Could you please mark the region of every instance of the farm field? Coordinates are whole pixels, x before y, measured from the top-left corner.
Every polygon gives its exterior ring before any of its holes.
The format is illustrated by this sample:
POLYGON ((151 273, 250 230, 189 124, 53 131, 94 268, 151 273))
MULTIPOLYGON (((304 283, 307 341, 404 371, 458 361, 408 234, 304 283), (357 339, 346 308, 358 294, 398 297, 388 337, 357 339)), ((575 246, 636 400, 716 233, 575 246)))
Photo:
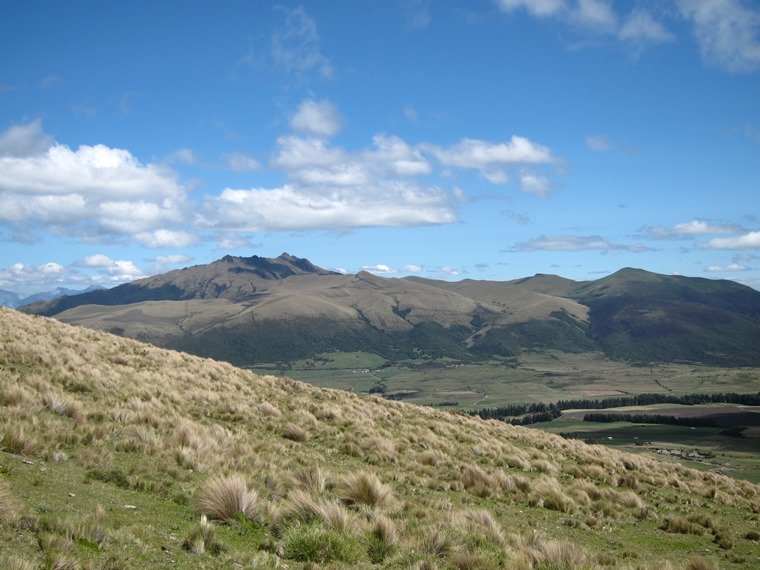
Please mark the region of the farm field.
POLYGON ((719 392, 756 393, 760 391, 760 368, 727 368, 678 364, 657 364, 638 366, 608 359, 597 353, 572 354, 551 351, 522 355, 518 358, 469 363, 442 360, 419 360, 390 363, 371 353, 331 353, 283 367, 273 364, 254 367, 254 371, 270 373, 275 372, 321 387, 337 388, 360 393, 372 390, 390 396, 396 396, 408 402, 423 405, 452 405, 465 411, 516 404, 534 403, 587 398, 600 398, 648 393, 659 393, 676 395, 719 392))
POLYGON ((704 470, 711 470, 756 483, 760 482, 760 407, 716 404, 705 406, 685 406, 659 405, 618 408, 602 410, 606 414, 641 413, 707 419, 716 421, 717 427, 694 427, 678 425, 648 424, 623 421, 607 423, 583 421, 584 414, 599 410, 569 410, 553 421, 534 424, 530 427, 627 451, 680 462, 689 467, 704 470))

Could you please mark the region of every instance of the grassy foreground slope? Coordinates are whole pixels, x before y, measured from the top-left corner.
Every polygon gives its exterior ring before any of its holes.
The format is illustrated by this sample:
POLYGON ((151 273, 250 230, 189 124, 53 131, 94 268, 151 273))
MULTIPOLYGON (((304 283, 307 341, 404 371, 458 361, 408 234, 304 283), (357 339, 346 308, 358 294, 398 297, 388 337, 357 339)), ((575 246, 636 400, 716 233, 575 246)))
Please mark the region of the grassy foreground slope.
POLYGON ((0 326, 0 568, 95 568, 454 568, 756 568, 760 562, 760 486, 509 425, 327 389, 239 370, 229 365, 156 348, 111 335, 1 309, 0 326))

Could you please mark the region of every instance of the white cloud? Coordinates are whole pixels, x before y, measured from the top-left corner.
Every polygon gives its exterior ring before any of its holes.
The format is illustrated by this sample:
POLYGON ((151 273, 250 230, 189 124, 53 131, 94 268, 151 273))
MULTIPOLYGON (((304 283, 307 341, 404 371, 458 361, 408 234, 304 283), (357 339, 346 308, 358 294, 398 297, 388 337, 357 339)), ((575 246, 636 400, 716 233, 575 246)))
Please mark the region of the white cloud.
POLYGON ((146 277, 141 270, 136 267, 131 261, 123 260, 113 261, 113 265, 107 269, 110 276, 110 281, 115 283, 118 282, 127 282, 146 277))
POLYGON ((114 262, 107 256, 103 254, 95 254, 84 258, 83 265, 87 267, 110 267, 114 262))
POLYGON ((725 266, 707 266, 705 269, 706 272, 735 272, 746 271, 750 269, 750 268, 744 265, 735 263, 730 264, 725 266))
POLYGON ((141 243, 151 248, 169 247, 173 248, 185 247, 196 242, 196 237, 192 234, 182 231, 175 231, 164 229, 159 229, 149 232, 144 232, 136 234, 134 238, 141 243))
POLYGON ((301 7, 290 10, 281 6, 276 7, 285 13, 285 21, 283 26, 276 30, 271 39, 271 54, 275 63, 289 73, 302 74, 315 69, 324 77, 332 77, 334 71, 330 62, 321 52, 319 35, 316 23, 301 7))
POLYGON ((245 153, 239 152, 234 153, 227 153, 224 157, 228 167, 233 170, 238 172, 253 171, 258 170, 260 166, 259 162, 253 157, 245 153))
POLYGON ((535 251, 574 251, 597 250, 605 252, 610 251, 628 251, 636 253, 651 251, 651 249, 638 245, 630 245, 613 243, 603 237, 594 235, 590 236, 558 235, 553 236, 541 236, 532 240, 515 245, 511 250, 524 252, 535 251))
POLYGON ((317 101, 307 100, 302 102, 298 109, 291 119, 291 124, 292 128, 298 131, 304 131, 315 135, 324 136, 331 136, 337 133, 341 129, 343 120, 335 107, 328 100, 317 101))
POLYGON ((520 185, 522 190, 526 192, 537 196, 544 197, 548 196, 552 188, 552 182, 544 175, 539 173, 526 171, 520 174, 520 185))
POLYGON ((760 29, 760 10, 755 3, 749 5, 741 0, 675 0, 682 14, 694 25, 694 33, 704 58, 708 63, 722 67, 734 72, 750 72, 760 68, 760 41, 757 34, 760 29))
POLYGON ((614 30, 617 24, 617 19, 610 3, 605 0, 577 0, 571 3, 564 0, 496 0, 497 5, 504 11, 510 12, 520 9, 524 9, 530 14, 539 18, 560 17, 571 23, 601 32, 608 33, 614 30))
POLYGON ((566 0, 497 0, 497 3, 502 10, 510 11, 523 8, 533 15, 541 17, 551 16, 559 13, 567 9, 566 0))
POLYGON ((393 269, 386 265, 382 264, 377 264, 379 265, 362 266, 360 270, 379 275, 384 275, 393 274, 397 273, 397 270, 393 269))
POLYGON ((190 148, 179 148, 167 157, 167 163, 173 163, 189 165, 197 164, 200 160, 198 154, 190 148))
POLYGON ((410 264, 408 265, 404 265, 400 270, 401 272, 410 273, 420 273, 422 270, 420 266, 410 264))
POLYGON ((548 147, 534 143, 526 138, 514 135, 510 141, 502 143, 493 143, 481 140, 467 138, 452 147, 444 148, 433 145, 424 145, 424 149, 428 151, 446 166, 453 166, 463 168, 485 169, 508 165, 529 163, 530 164, 551 163, 556 160, 551 151, 548 147))
POLYGON ((618 31, 618 37, 622 40, 633 42, 651 42, 658 43, 671 42, 675 40, 675 36, 665 28, 663 24, 655 20, 650 13, 640 9, 634 9, 629 15, 624 23, 618 31))
POLYGON ((760 249, 760 231, 753 231, 739 236, 723 238, 714 238, 705 243, 699 243, 698 247, 702 249, 725 249, 729 250, 738 249, 760 249))
MULTIPOLYGON (((676 21, 679 16, 690 23, 704 60, 713 65, 735 72, 752 72, 760 68, 760 10, 752 0, 672 0, 676 7, 676 13, 668 7, 659 11, 676 21)), ((644 7, 645 3, 637 3, 625 18, 621 19, 615 12, 615 4, 608 0, 495 0, 497 6, 507 13, 523 10, 532 16, 542 19, 555 19, 582 32, 615 36, 620 40, 636 46, 639 51, 647 44, 659 44, 675 41, 675 36, 664 23, 656 20, 644 7)), ((620 3, 627 7, 632 3, 620 3)))
POLYGON ((19 288, 25 289, 29 287, 53 287, 59 280, 65 269, 61 264, 54 262, 50 262, 37 266, 32 266, 21 263, 15 263, 11 267, 4 269, 0 269, 0 287, 19 288))
POLYGON ((155 263, 163 266, 170 265, 175 265, 186 264, 192 261, 192 257, 186 255, 178 254, 171 255, 157 256, 151 260, 155 263))
MULTIPOLYGON (((132 234, 148 230, 160 225, 179 222, 184 215, 185 189, 180 185, 172 171, 153 164, 142 164, 126 150, 99 145, 91 146, 82 145, 76 151, 55 142, 44 152, 28 156, 0 156, 0 221, 33 230, 44 226, 61 235, 90 235, 92 240, 103 234, 132 234)), ((35 129, 36 139, 48 140, 35 129)))
POLYGON ((0 133, 0 157, 14 157, 21 158, 35 156, 42 154, 54 143, 52 137, 44 133, 42 129, 42 123, 39 118, 29 123, 11 126, 6 130, 0 133))
POLYGON ((442 273, 446 275, 453 276, 458 276, 460 275, 460 271, 452 268, 448 266, 443 266, 437 269, 442 273))
POLYGON ((382 180, 366 186, 344 188, 331 186, 306 188, 288 185, 272 189, 256 188, 247 190, 225 189, 218 197, 208 197, 199 223, 213 229, 255 232, 260 231, 303 230, 321 229, 344 230, 362 227, 398 227, 455 222, 456 216, 446 193, 439 189, 420 186, 411 182, 382 180))
POLYGON ((648 234, 655 239, 685 239, 697 236, 701 236, 717 234, 729 234, 741 232, 742 230, 741 226, 730 224, 716 224, 704 219, 695 219, 688 222, 678 223, 671 228, 657 227, 647 228, 648 234))
POLYGON ((590 135, 585 137, 585 142, 587 146, 593 150, 598 151, 606 151, 611 149, 615 146, 606 135, 590 135))
POLYGON ((578 0, 578 5, 576 9, 572 11, 571 17, 582 25, 603 33, 611 33, 617 28, 617 18, 610 3, 606 0, 578 0))
POLYGON ((320 138, 291 135, 280 137, 277 142, 279 149, 271 162, 274 167, 284 170, 291 180, 306 186, 333 185, 342 187, 370 185, 377 181, 430 173, 431 167, 419 150, 415 149, 398 137, 379 134, 373 138, 374 148, 364 149, 353 153, 333 146, 320 138))

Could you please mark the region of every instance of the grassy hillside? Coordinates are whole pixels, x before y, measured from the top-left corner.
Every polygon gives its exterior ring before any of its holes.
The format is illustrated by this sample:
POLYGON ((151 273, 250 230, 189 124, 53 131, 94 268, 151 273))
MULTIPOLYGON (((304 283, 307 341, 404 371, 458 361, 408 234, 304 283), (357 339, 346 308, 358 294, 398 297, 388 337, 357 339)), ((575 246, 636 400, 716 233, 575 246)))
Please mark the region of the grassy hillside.
POLYGON ((749 483, 500 423, 310 386, 286 379, 254 375, 229 365, 156 348, 110 335, 1 309, 0 320, 0 568, 85 568, 110 570, 133 568, 520 568, 756 568, 760 562, 760 488, 749 483))

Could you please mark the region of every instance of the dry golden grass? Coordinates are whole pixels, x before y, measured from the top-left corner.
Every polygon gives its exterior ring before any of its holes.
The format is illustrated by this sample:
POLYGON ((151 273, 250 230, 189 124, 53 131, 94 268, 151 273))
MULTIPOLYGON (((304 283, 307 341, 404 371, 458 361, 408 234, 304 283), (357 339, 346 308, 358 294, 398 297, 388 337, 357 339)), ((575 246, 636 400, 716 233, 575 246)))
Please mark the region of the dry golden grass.
POLYGON ((702 534, 681 535, 698 553, 713 548, 703 559, 715 566, 724 549, 747 562, 732 562, 732 568, 749 568, 760 556, 760 545, 750 538, 760 515, 760 489, 756 485, 550 435, 532 429, 338 391, 319 389, 284 378, 258 376, 227 365, 0 309, 0 536, 15 548, 4 559, 46 567, 108 568, 148 568, 162 545, 171 544, 180 568, 272 568, 279 564, 298 570, 316 562, 331 568, 369 567, 414 568, 603 568, 613 559, 621 570, 652 567, 683 569, 690 558, 668 553, 667 544, 681 521, 702 529, 702 534), (78 507, 80 496, 106 491, 125 498, 106 501, 106 522, 78 507), (53 489, 60 473, 78 494, 67 503, 40 493, 53 489), (124 522, 123 503, 164 504, 152 511, 139 505, 124 522), (692 512, 710 512, 712 519, 688 519, 692 512), (647 541, 638 542, 639 527, 647 527, 647 541), (315 560, 320 551, 329 552, 329 562, 315 560), (624 552, 637 552, 637 560, 626 559, 624 552), (109 540, 97 542, 99 528, 109 540), (200 516, 225 522, 217 526, 200 516), (41 531, 39 521, 53 521, 41 531), (85 525, 72 523, 78 515, 85 525))
POLYGON ((197 499, 197 505, 200 511, 213 519, 228 522, 232 521, 239 512, 248 519, 253 517, 258 498, 257 491, 250 489, 244 477, 238 473, 224 476, 216 476, 208 480, 201 490, 197 499))

